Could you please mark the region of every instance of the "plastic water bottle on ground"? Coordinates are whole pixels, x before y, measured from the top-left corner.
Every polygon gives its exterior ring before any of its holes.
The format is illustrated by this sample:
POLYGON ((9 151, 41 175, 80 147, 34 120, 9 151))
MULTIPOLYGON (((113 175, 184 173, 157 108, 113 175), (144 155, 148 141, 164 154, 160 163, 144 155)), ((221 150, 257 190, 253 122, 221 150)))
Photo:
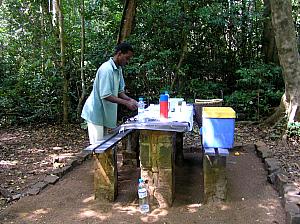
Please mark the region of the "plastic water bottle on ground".
POLYGON ((144 122, 145 118, 144 117, 145 104, 142 97, 140 97, 138 103, 138 121, 140 122, 144 122))
POLYGON ((148 194, 146 186, 144 180, 140 178, 139 180, 138 189, 139 204, 139 208, 141 213, 144 214, 148 213, 150 210, 149 202, 148 198, 148 194))

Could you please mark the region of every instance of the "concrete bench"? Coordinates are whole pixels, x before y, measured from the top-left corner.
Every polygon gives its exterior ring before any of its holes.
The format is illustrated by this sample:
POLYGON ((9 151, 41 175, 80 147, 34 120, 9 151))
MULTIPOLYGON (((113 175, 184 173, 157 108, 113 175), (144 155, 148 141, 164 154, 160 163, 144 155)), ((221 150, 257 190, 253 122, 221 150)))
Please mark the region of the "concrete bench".
POLYGON ((116 128, 112 134, 105 136, 103 140, 97 142, 85 148, 84 151, 93 154, 95 171, 94 172, 94 184, 95 198, 101 201, 103 200, 113 202, 116 198, 118 193, 117 184, 117 159, 116 144, 129 135, 133 130, 128 130, 119 132, 120 128, 116 128))
POLYGON ((202 127, 200 127, 199 130, 201 142, 203 149, 203 183, 204 203, 223 201, 227 199, 227 187, 226 166, 226 159, 229 154, 229 150, 226 148, 203 148, 202 131, 202 127))

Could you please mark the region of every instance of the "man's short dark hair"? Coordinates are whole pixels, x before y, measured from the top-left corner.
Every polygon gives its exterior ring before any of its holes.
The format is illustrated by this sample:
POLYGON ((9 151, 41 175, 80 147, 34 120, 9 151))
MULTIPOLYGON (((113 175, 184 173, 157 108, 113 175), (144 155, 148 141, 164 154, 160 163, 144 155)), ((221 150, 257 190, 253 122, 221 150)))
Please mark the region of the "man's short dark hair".
POLYGON ((133 49, 133 48, 130 44, 126 42, 123 42, 119 44, 115 47, 115 50, 114 54, 117 54, 120 50, 121 52, 121 53, 125 54, 129 51, 134 52, 133 49))

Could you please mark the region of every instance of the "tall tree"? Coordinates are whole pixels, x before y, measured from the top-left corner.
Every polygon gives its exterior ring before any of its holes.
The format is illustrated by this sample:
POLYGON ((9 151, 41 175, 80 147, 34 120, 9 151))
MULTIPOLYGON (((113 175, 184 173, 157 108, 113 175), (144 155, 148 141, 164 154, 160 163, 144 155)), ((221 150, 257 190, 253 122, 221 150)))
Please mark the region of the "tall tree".
POLYGON ((279 64, 279 62, 277 50, 275 40, 275 36, 274 29, 272 25, 271 10, 270 4, 270 0, 264 0, 264 14, 263 12, 264 18, 264 25, 262 39, 262 48, 266 64, 272 62, 278 64, 279 64))
MULTIPOLYGON (((279 59, 281 67, 282 65, 285 85, 285 92, 282 98, 281 104, 277 112, 271 117, 275 119, 277 114, 283 111, 288 115, 289 122, 295 120, 299 121, 300 117, 299 107, 300 99, 300 91, 299 87, 300 83, 300 58, 298 48, 297 46, 296 33, 292 16, 292 6, 290 0, 270 0, 271 5, 272 21, 275 32, 275 38, 278 51, 279 59)), ((272 119, 268 120, 272 122, 272 119)))
MULTIPOLYGON (((176 88, 182 88, 181 84, 180 75, 182 75, 181 68, 188 52, 188 36, 189 28, 187 24, 188 24, 187 19, 184 20, 186 20, 185 22, 186 26, 183 26, 181 33, 182 33, 182 39, 181 52, 179 60, 174 70, 174 77, 171 82, 170 90, 176 93, 175 88, 176 82, 178 82, 178 86, 176 88)), ((187 1, 183 1, 182 3, 182 7, 183 15, 185 15, 183 18, 187 17, 187 15, 190 10, 190 8, 187 1)))
POLYGON ((81 17, 81 54, 80 65, 81 83, 82 91, 77 107, 77 117, 79 120, 83 104, 84 99, 86 95, 86 91, 85 80, 86 80, 85 75, 84 63, 85 57, 84 58, 85 52, 85 15, 84 0, 81 0, 81 7, 80 11, 81 17))
POLYGON ((134 24, 134 20, 136 12, 136 0, 125 0, 124 5, 123 13, 121 22, 120 27, 118 38, 117 42, 120 43, 124 41, 131 33, 133 29, 134 24))
POLYGON ((68 123, 69 113, 70 104, 69 95, 69 84, 70 80, 69 74, 66 73, 65 68, 65 63, 66 59, 65 54, 65 46, 64 27, 64 16, 62 10, 62 0, 57 0, 56 3, 56 7, 55 7, 58 14, 59 31, 60 49, 60 67, 62 76, 64 80, 63 85, 63 121, 64 123, 68 123))

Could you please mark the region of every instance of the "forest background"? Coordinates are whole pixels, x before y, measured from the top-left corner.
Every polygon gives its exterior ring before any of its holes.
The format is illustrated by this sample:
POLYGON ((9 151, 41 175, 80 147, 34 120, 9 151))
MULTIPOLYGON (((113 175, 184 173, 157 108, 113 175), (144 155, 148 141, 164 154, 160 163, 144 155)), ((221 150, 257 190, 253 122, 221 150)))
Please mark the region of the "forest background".
MULTIPOLYGON (((165 90, 169 91, 171 97, 182 97, 192 104, 195 99, 224 98, 224 104, 234 108, 239 120, 251 120, 258 121, 271 115, 279 104, 285 89, 285 84, 276 47, 269 0, 176 0, 168 1, 153 0, 149 1, 135 1, 132 27, 126 40, 134 46, 135 53, 133 59, 125 69, 125 82, 128 95, 136 99, 140 96, 144 96, 147 102, 158 102, 159 94, 165 90)), ((0 0, 0 128, 8 125, 49 122, 82 122, 80 114, 83 103, 91 90, 96 71, 100 65, 112 55, 114 47, 119 40, 124 20, 124 10, 129 1, 115 0, 36 0, 32 1, 22 0, 0 0)), ((292 16, 296 34, 298 53, 300 48, 300 4, 298 0, 292 0, 292 16)), ((130 112, 121 107, 119 120, 130 112)))

